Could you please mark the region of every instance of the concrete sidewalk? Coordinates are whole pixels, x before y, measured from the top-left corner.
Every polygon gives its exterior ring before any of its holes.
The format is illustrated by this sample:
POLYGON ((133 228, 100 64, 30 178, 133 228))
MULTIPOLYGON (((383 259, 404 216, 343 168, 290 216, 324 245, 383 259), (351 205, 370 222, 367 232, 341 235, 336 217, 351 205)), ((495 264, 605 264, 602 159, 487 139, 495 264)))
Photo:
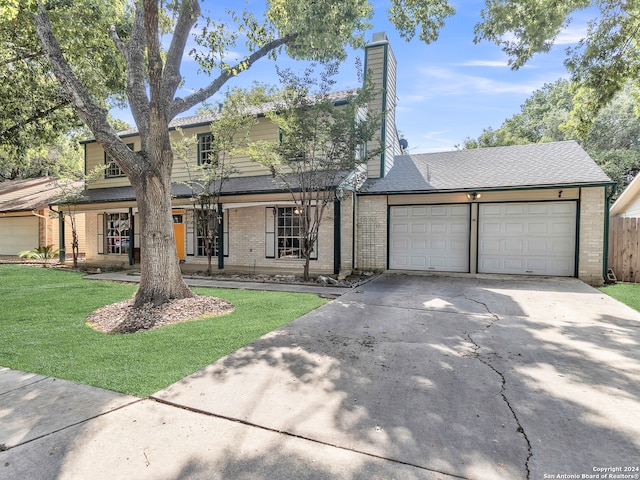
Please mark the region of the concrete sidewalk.
POLYGON ((352 479, 499 479, 588 478, 606 468, 640 469, 640 314, 577 280, 533 278, 465 278, 383 275, 265 336, 146 399, 137 398, 11 370, 0 370, 0 455, 0 479, 8 479, 352 479))
MULTIPOLYGON (((352 289, 348 287, 286 283, 239 281, 203 278, 196 278, 185 276, 184 279, 187 284, 192 287, 224 288, 254 290, 277 291, 300 293, 314 293, 320 295, 331 297, 336 297, 348 292, 352 289)), ((140 276, 126 271, 121 272, 111 272, 87 275, 83 278, 90 280, 101 280, 123 282, 136 283, 140 283, 140 276)))

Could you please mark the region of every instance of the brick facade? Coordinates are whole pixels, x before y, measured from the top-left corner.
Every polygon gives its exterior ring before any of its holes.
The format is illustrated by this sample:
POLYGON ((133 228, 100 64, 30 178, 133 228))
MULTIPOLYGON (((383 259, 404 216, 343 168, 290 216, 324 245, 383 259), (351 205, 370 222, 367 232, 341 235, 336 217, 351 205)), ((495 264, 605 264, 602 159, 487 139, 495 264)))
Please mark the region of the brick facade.
POLYGON ((579 242, 578 263, 578 278, 592 285, 598 286, 603 284, 604 237, 605 188, 601 187, 581 188, 580 201, 579 242))
POLYGON ((356 206, 356 232, 355 239, 356 263, 355 268, 362 271, 378 271, 387 269, 387 205, 386 196, 358 196, 356 206))
MULTIPOLYGON (((592 187, 564 191, 564 198, 574 198, 579 201, 577 259, 578 263, 577 274, 578 278, 591 285, 598 286, 603 284, 605 187, 592 187)), ((357 197, 356 244, 356 268, 360 270, 384 270, 388 268, 387 261, 388 242, 387 195, 363 195, 357 197)), ((512 202, 523 201, 549 201, 557 198, 557 192, 553 190, 523 190, 525 191, 498 193, 486 193, 483 198, 494 202, 508 201, 512 202)), ((456 203, 460 201, 450 196, 438 196, 407 197, 405 201, 412 204, 429 203, 456 203)), ((471 252, 477 251, 477 235, 471 234, 471 252)), ((399 202, 394 197, 393 202, 399 202)))

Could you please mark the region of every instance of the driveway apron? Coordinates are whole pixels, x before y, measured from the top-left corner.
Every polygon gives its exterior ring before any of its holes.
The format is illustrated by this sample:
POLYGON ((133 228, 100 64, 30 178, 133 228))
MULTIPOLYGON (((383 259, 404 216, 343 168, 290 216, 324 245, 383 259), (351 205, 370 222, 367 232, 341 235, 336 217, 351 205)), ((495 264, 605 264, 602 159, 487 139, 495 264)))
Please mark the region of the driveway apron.
POLYGON ((154 395, 161 401, 275 431, 441 473, 466 478, 542 478, 560 474, 592 474, 599 468, 618 466, 640 467, 640 369, 639 338, 640 314, 575 279, 458 278, 427 276, 384 275, 299 319, 154 395))

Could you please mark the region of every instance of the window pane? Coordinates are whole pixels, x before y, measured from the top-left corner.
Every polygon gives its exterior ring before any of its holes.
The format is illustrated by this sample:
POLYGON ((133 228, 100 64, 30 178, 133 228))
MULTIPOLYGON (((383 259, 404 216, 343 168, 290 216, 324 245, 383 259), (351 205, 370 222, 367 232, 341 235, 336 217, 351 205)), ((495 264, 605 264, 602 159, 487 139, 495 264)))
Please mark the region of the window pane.
POLYGON ((115 214, 105 214, 106 227, 105 229, 107 237, 107 249, 106 253, 111 254, 129 254, 129 217, 128 213, 117 213, 115 214))
POLYGON ((281 207, 277 209, 277 223, 278 227, 277 232, 278 258, 302 258, 302 253, 300 248, 301 242, 301 216, 298 212, 298 208, 288 207, 281 207))
POLYGON ((199 164, 210 164, 212 161, 212 154, 213 156, 212 148, 213 136, 210 134, 203 134, 205 135, 200 135, 198 139, 199 143, 199 164))
POLYGON ((210 212, 199 210, 195 210, 196 226, 196 255, 206 257, 207 255, 207 245, 209 245, 211 249, 211 256, 218 256, 218 224, 216 212, 210 212))

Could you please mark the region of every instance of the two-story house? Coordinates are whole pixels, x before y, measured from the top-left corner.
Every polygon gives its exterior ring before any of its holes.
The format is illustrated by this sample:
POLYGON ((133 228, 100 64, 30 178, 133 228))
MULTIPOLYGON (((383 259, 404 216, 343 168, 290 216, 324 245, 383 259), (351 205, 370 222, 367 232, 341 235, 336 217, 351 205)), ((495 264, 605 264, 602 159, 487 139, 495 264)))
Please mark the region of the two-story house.
MULTIPOLYGON (((220 256, 225 269, 247 269, 298 272, 302 265, 299 243, 300 233, 299 218, 290 192, 274 182, 270 170, 244 156, 233 158, 236 172, 224 182, 220 200, 222 209, 215 218, 222 223, 222 238, 216 239, 214 256, 220 256)), ((128 179, 97 142, 88 139, 85 143, 85 171, 91 171, 97 166, 104 166, 104 177, 87 185, 86 202, 81 206, 86 216, 87 237, 92 239, 86 250, 87 263, 117 265, 135 264, 144 253, 139 250, 136 200, 128 179)), ((338 180, 332 187, 342 192, 330 206, 321 227, 313 256, 312 271, 332 274, 352 269, 355 199, 352 190, 342 188, 338 180)), ((192 191, 183 183, 190 180, 186 166, 181 162, 174 162, 172 181, 174 232, 179 259, 185 269, 202 269, 207 262, 204 239, 197 228, 198 216, 202 214, 191 202, 192 191)), ((383 33, 377 41, 366 47, 366 67, 372 72, 374 84, 384 89, 370 108, 391 110, 395 102, 395 60, 383 33)), ((177 119, 171 123, 172 137, 178 140, 178 127, 184 136, 197 136, 197 145, 191 153, 193 165, 208 162, 212 139, 210 126, 216 115, 199 115, 177 119)), ((390 146, 369 168, 369 177, 376 177, 389 170, 393 157, 400 152, 393 113, 383 120, 380 133, 390 146)), ((263 115, 258 115, 257 122, 250 130, 250 139, 274 141, 280 136, 278 128, 263 115)), ((136 129, 119 133, 122 139, 134 150, 140 149, 140 140, 136 129)), ((336 105, 344 101, 349 92, 337 92, 331 95, 336 105)))
MULTIPOLYGON (((562 276, 577 277, 593 284, 601 284, 607 268, 606 243, 608 208, 612 182, 575 141, 425 154, 402 155, 395 123, 396 103, 396 61, 385 33, 377 33, 365 48, 365 69, 380 92, 369 108, 385 114, 377 139, 384 147, 380 156, 367 163, 367 181, 360 190, 343 188, 338 180, 332 188, 340 192, 330 206, 326 219, 321 226, 311 268, 313 273, 337 273, 354 269, 562 276)), ((274 182, 269 170, 245 157, 234 158, 237 171, 225 184, 220 196, 221 210, 216 217, 222 224, 216 242, 221 266, 230 271, 302 272, 303 262, 298 248, 300 235, 297 212, 290 193, 274 182)), ((87 201, 81 206, 86 218, 87 263, 133 265, 144 252, 139 252, 136 200, 127 179, 94 140, 85 141, 86 171, 102 164, 105 168, 104 178, 87 186, 87 201)), ((199 213, 190 201, 191 191, 179 182, 188 180, 184 166, 176 162, 173 171, 173 225, 178 255, 184 269, 202 269, 208 261, 196 225, 199 213)), ((177 119, 170 125, 199 140, 191 155, 194 164, 207 160, 213 117, 196 116, 177 119)), ((276 140, 280 134, 277 127, 261 115, 250 133, 252 139, 276 140)), ((134 151, 141 147, 135 130, 120 133, 134 151)), ((342 102, 344 91, 333 94, 335 102, 342 102)))

